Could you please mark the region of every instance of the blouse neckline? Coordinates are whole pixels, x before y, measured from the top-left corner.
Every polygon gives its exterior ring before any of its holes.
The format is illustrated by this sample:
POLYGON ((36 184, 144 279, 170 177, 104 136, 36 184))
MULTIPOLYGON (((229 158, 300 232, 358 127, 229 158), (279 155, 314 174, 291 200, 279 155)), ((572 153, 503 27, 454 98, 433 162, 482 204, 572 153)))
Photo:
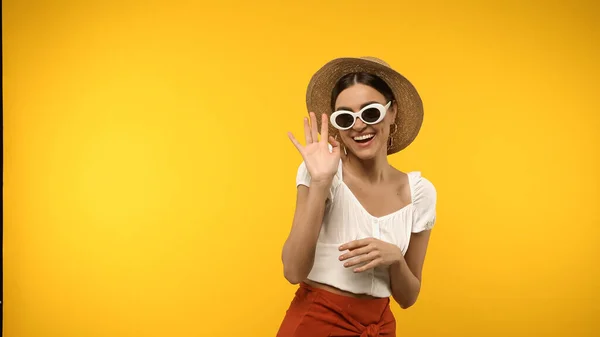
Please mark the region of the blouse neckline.
POLYGON ((411 176, 410 171, 407 175, 408 183, 411 196, 411 202, 401 208, 397 210, 382 216, 375 216, 370 213, 358 199, 349 187, 343 180, 343 164, 344 163, 340 162, 340 184, 343 185, 354 201, 357 206, 369 217, 374 220, 381 221, 394 216, 398 214, 402 213, 407 209, 414 204, 414 196, 411 176))

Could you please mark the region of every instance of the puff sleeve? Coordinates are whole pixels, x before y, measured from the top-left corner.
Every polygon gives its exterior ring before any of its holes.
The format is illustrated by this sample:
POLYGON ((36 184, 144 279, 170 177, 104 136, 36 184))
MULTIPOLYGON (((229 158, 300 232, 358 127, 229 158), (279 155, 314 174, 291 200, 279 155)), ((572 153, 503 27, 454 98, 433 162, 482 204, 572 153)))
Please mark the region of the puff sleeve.
POLYGON ((296 186, 304 185, 305 186, 310 187, 311 179, 310 173, 308 171, 305 162, 302 162, 299 166, 297 171, 296 182, 296 186))
POLYGON ((437 192, 433 184, 428 180, 419 174, 416 180, 415 187, 413 194, 414 212, 413 219, 412 232, 416 233, 432 229, 434 226, 436 219, 436 214, 437 192))

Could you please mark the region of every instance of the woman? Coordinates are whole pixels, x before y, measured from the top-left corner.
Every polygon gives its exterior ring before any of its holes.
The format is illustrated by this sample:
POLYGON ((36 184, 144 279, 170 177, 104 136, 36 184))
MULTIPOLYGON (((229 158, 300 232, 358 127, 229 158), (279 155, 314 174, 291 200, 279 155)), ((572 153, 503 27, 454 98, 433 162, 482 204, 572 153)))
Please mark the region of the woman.
POLYGON ((423 114, 421 99, 411 83, 381 60, 373 58, 341 58, 329 62, 312 77, 308 87, 307 98, 310 120, 304 118, 305 146, 301 145, 290 132, 289 137, 303 158, 297 174, 297 203, 291 231, 284 245, 282 255, 285 277, 291 284, 301 284, 278 331, 278 337, 363 336, 395 336, 395 319, 390 309, 390 296, 403 308, 408 308, 416 302, 421 286, 421 274, 431 229, 435 221, 436 209, 436 191, 433 185, 418 172, 403 173, 388 164, 387 156, 403 149, 414 140, 422 124, 423 114))

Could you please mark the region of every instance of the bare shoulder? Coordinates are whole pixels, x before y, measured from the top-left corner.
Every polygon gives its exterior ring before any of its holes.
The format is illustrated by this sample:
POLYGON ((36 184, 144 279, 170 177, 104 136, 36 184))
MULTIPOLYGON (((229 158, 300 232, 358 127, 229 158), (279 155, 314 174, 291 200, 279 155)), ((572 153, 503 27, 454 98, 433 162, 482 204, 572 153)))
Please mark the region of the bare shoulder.
POLYGON ((391 165, 390 164, 390 168, 391 176, 395 182, 396 181, 399 183, 408 183, 408 173, 402 171, 398 169, 391 165))

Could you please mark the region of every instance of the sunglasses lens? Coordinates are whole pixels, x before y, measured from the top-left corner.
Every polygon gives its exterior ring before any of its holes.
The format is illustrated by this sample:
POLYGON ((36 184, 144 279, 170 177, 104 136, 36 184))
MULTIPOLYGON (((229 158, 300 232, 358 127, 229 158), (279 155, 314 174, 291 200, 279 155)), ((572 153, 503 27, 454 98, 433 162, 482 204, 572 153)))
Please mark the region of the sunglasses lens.
POLYGON ((370 108, 362 112, 362 118, 365 122, 369 123, 373 123, 377 121, 380 117, 381 116, 381 112, 376 108, 370 108))
POLYGON ((343 128, 347 128, 351 126, 353 124, 354 120, 353 116, 349 114, 345 113, 336 116, 335 121, 339 126, 343 128))

